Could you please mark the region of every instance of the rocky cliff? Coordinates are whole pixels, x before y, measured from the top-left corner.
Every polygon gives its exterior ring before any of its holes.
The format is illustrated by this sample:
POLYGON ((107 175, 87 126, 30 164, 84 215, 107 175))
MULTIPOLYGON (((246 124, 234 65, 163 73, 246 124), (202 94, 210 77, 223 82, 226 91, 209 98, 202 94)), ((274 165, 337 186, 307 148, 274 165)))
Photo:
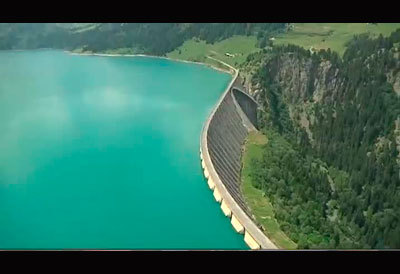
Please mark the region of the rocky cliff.
POLYGON ((316 105, 325 110, 330 106, 334 116, 337 104, 342 104, 351 88, 359 93, 360 86, 368 85, 375 80, 361 75, 354 83, 348 74, 376 74, 376 70, 381 70, 382 74, 386 77, 385 81, 393 92, 400 96, 400 54, 398 48, 392 47, 388 50, 383 48, 372 53, 368 56, 358 57, 346 60, 346 65, 335 53, 327 52, 314 55, 303 49, 290 47, 273 52, 266 52, 250 65, 251 70, 245 68, 244 84, 252 95, 265 107, 267 111, 271 111, 271 99, 268 95, 271 91, 271 86, 276 85, 280 89, 276 93, 281 100, 282 105, 287 107, 290 118, 295 126, 305 129, 312 142, 312 131, 311 127, 315 121, 315 115, 316 105), (258 66, 258 70, 253 69, 258 66))

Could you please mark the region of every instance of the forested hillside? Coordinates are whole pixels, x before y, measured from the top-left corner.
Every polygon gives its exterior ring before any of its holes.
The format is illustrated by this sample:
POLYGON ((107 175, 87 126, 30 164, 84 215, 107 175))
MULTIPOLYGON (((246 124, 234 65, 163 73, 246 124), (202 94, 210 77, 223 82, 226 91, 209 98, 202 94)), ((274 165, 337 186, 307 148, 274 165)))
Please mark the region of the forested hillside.
POLYGON ((389 37, 372 39, 365 35, 356 36, 349 44, 342 59, 334 52, 322 50, 315 53, 293 45, 275 47, 249 56, 248 63, 259 66, 252 80, 253 92, 266 111, 259 113, 262 129, 270 141, 264 147, 264 160, 254 162, 252 177, 255 186, 265 191, 276 211, 276 217, 285 233, 302 248, 400 248, 400 180, 399 176, 400 122, 400 64, 399 55, 400 29, 389 37))
POLYGON ((99 52, 116 49, 129 49, 129 53, 143 53, 155 55, 164 55, 182 45, 186 40, 196 37, 209 43, 213 43, 230 37, 234 35, 258 35, 261 42, 273 34, 281 32, 285 29, 285 23, 113 23, 91 24, 57 24, 43 23, 29 24, 25 23, 17 24, 5 24, 0 24, 0 49, 24 49, 43 48, 78 49, 91 52, 99 52))

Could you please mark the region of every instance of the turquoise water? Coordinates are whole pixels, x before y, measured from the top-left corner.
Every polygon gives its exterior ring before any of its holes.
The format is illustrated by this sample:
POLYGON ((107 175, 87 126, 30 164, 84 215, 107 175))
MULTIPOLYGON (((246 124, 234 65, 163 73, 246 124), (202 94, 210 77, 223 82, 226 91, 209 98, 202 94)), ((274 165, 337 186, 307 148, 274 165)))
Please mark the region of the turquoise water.
POLYGON ((92 249, 247 249, 243 241, 243 236, 235 233, 228 219, 224 216, 203 179, 199 156, 199 139, 203 122, 231 79, 228 75, 200 65, 188 64, 161 59, 141 57, 130 58, 124 57, 73 56, 60 51, 43 50, 39 51, 0 51, 0 249, 61 249, 65 248, 92 249))

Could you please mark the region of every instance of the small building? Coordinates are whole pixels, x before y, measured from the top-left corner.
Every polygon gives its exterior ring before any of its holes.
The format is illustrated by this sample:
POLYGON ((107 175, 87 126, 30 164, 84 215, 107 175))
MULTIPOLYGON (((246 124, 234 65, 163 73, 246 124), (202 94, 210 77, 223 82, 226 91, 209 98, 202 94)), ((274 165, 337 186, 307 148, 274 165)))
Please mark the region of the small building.
POLYGON ((234 55, 227 52, 224 54, 229 57, 234 57, 234 55))

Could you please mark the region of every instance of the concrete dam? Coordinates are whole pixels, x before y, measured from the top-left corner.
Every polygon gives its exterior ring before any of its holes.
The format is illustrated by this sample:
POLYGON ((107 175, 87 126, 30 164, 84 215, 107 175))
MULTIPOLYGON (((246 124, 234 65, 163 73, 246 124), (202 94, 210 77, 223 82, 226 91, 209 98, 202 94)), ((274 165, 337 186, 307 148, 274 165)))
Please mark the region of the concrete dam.
POLYGON ((251 249, 275 249, 277 248, 266 236, 254 222, 251 213, 244 200, 240 190, 240 180, 242 147, 249 132, 258 128, 257 121, 257 110, 258 104, 250 96, 243 92, 243 88, 240 84, 238 78, 238 71, 235 70, 235 75, 205 123, 201 137, 200 152, 200 156, 206 179, 216 201, 221 204, 221 208, 225 216, 231 219, 231 224, 238 233, 244 234, 244 240, 251 249))

